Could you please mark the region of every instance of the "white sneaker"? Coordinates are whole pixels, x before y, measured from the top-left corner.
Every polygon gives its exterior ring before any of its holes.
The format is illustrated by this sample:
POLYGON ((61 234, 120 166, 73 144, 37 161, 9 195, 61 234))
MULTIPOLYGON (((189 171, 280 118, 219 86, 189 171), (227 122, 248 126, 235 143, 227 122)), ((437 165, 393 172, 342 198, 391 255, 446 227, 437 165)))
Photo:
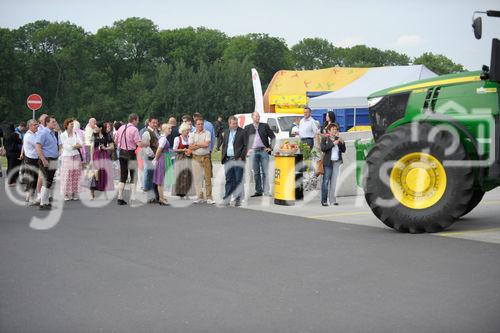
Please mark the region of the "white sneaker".
POLYGON ((211 199, 209 199, 205 202, 210 205, 216 204, 215 203, 215 201, 211 199))
POLYGON ((200 204, 206 202, 202 199, 196 199, 192 202, 195 204, 200 204))

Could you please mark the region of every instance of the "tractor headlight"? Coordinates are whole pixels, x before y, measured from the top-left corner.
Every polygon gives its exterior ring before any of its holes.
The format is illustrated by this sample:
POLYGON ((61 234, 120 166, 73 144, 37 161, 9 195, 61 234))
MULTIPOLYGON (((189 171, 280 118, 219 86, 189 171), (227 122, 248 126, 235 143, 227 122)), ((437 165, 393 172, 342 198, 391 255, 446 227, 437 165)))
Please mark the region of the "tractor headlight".
POLYGON ((377 104, 382 100, 384 96, 382 96, 380 97, 369 98, 368 101, 368 106, 371 107, 375 106, 377 104))

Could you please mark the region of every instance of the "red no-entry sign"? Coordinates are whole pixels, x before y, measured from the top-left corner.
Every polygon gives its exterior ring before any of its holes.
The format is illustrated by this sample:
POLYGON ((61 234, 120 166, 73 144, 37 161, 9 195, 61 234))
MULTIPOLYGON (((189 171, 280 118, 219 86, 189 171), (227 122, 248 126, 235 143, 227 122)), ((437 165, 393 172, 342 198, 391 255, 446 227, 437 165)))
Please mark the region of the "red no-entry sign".
POLYGON ((36 94, 32 94, 28 96, 27 101, 27 105, 30 110, 35 111, 41 108, 42 106, 42 99, 40 95, 36 94))

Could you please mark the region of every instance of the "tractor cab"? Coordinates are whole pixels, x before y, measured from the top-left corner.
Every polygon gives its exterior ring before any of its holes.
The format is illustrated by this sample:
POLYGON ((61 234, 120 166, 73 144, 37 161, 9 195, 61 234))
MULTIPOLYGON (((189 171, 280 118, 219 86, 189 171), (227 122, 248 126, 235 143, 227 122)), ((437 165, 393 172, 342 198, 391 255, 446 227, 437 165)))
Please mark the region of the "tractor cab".
MULTIPOLYGON (((485 80, 489 80, 493 81, 500 82, 500 42, 496 37, 492 41, 490 67, 483 66, 483 73, 481 78, 485 80)), ((474 12, 473 17, 473 21, 472 25, 474 33, 474 35, 478 40, 482 38, 482 17, 475 15, 481 14, 485 14, 490 17, 500 17, 500 11, 489 10, 485 12, 478 11, 474 12)))

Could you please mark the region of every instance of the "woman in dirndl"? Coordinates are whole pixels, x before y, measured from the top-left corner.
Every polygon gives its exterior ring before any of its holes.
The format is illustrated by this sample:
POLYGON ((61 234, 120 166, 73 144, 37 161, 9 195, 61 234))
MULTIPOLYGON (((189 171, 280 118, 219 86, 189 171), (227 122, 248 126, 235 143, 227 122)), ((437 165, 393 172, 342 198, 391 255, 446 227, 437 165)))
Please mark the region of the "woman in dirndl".
POLYGON ((153 183, 157 188, 159 196, 158 204, 166 206, 170 205, 165 197, 165 185, 168 185, 172 183, 173 174, 172 171, 172 162, 170 152, 170 145, 166 137, 171 133, 172 129, 172 125, 164 123, 161 127, 161 135, 158 143, 158 147, 153 160, 152 163, 155 168, 153 176, 153 183))
POLYGON ((80 151, 82 147, 83 143, 74 131, 74 124, 72 118, 69 118, 64 121, 64 127, 65 131, 60 135, 60 140, 62 147, 62 151, 61 155, 62 159, 61 168, 61 191, 64 196, 64 201, 74 200, 78 200, 78 195, 80 192, 80 180, 82 169, 82 155, 80 151))
POLYGON ((189 139, 190 127, 188 123, 183 123, 179 129, 180 135, 174 139, 173 150, 176 154, 174 166, 175 186, 173 195, 179 196, 182 199, 186 199, 190 195, 194 195, 194 191, 192 188, 193 175, 192 177, 191 154, 191 150, 189 150, 189 139))
POLYGON ((90 151, 91 157, 90 162, 91 178, 90 180, 91 200, 95 200, 95 191, 105 192, 114 190, 113 177, 113 167, 111 158, 111 154, 114 149, 114 145, 112 137, 104 123, 100 122, 96 124, 94 132, 94 141, 90 151))

